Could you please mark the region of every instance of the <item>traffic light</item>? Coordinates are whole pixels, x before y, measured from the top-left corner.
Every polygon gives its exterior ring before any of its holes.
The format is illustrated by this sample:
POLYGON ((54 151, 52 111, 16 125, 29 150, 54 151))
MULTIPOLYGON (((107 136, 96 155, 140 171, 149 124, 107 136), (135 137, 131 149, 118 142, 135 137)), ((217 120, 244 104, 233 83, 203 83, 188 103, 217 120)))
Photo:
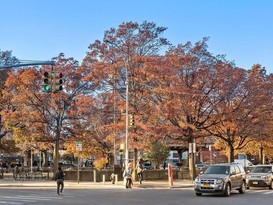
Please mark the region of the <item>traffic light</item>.
POLYGON ((52 73, 50 72, 46 72, 48 71, 44 72, 43 79, 43 83, 42 85, 45 92, 51 92, 52 90, 52 73))
POLYGON ((58 92, 63 90, 62 83, 63 85, 63 79, 62 81, 63 74, 60 72, 54 72, 54 76, 53 79, 54 83, 53 84, 54 88, 54 92, 58 92))
POLYGON ((134 119, 134 115, 129 115, 129 126, 132 127, 133 127, 135 123, 134 119))

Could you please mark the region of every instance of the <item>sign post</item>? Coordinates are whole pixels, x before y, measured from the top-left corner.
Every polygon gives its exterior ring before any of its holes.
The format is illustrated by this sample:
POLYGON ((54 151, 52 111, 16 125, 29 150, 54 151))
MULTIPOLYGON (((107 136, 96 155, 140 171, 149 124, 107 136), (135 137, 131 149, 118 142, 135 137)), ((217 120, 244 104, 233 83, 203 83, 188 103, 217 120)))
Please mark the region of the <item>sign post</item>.
POLYGON ((82 150, 82 141, 77 141, 76 144, 76 152, 77 150, 79 154, 78 155, 78 162, 77 177, 77 181, 79 185, 79 173, 80 159, 80 153, 82 150))

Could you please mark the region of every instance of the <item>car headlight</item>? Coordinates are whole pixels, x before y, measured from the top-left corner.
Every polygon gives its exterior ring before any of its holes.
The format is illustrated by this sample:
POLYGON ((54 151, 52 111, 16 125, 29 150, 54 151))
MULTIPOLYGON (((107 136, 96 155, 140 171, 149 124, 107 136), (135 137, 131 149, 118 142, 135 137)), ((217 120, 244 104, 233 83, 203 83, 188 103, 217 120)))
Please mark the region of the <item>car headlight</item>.
POLYGON ((216 181, 215 179, 215 184, 221 184, 223 181, 223 179, 217 179, 216 181))
POLYGON ((195 183, 200 183, 201 181, 201 179, 199 178, 195 178, 195 183))
POLYGON ((247 177, 246 175, 246 179, 250 179, 252 177, 248 175, 247 177))
POLYGON ((266 176, 262 176, 262 178, 266 179, 270 178, 270 175, 264 175, 266 176))

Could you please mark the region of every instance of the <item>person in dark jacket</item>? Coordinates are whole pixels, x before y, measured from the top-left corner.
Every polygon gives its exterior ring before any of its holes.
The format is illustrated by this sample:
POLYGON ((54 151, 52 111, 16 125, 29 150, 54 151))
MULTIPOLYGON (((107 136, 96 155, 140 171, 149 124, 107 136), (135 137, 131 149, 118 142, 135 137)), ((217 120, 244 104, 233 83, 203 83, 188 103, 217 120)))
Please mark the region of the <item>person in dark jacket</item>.
POLYGON ((57 183, 57 194, 59 195, 61 195, 59 194, 63 192, 64 184, 64 173, 61 167, 58 167, 58 169, 55 175, 55 179, 57 183))

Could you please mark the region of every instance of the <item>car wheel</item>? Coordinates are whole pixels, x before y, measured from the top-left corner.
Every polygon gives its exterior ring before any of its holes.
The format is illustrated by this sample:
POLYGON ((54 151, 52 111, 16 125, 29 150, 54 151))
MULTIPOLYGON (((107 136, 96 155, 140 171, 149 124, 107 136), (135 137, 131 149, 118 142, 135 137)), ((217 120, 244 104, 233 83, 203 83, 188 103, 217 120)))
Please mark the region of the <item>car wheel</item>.
POLYGON ((229 197, 230 195, 231 190, 231 186, 230 183, 227 183, 225 188, 224 195, 224 196, 229 197))
POLYGON ((273 188, 273 180, 272 180, 269 186, 269 189, 272 190, 273 188))
POLYGON ((202 196, 202 193, 196 193, 196 196, 202 196))
POLYGON ((239 190, 240 195, 241 194, 244 194, 246 190, 246 184, 243 180, 243 182, 239 190))

